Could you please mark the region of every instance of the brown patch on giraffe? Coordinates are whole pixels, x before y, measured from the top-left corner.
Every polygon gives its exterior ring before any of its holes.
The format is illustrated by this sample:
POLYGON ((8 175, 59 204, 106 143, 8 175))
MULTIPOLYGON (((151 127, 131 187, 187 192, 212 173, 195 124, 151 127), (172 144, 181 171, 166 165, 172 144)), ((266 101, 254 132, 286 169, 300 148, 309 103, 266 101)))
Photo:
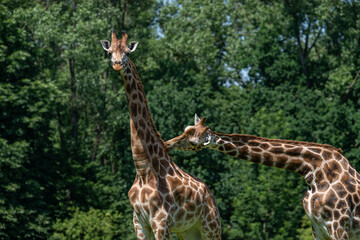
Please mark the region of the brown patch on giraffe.
POLYGON ((160 212, 157 216, 156 218, 160 220, 160 219, 164 219, 166 216, 166 214, 162 212, 160 212))
POLYGON ((167 182, 165 178, 158 177, 157 180, 158 183, 157 186, 158 191, 163 194, 167 194, 169 191, 168 187, 167 186, 167 182))
POLYGON ((326 191, 329 187, 330 186, 329 183, 325 182, 327 181, 322 181, 322 182, 318 184, 317 188, 319 192, 322 192, 326 191))
POLYGON ((150 171, 150 172, 147 178, 147 182, 148 186, 152 189, 156 189, 156 178, 154 173, 150 171))
POLYGON ((346 226, 346 225, 350 226, 350 222, 349 224, 350 220, 349 217, 345 216, 344 216, 340 218, 339 223, 341 226, 346 226))
POLYGON ((322 150, 319 148, 309 148, 309 150, 318 154, 320 154, 322 150))
POLYGON ((324 207, 321 213, 322 218, 325 219, 329 219, 333 217, 332 212, 332 210, 326 207, 324 207))
POLYGON ((273 157, 272 155, 268 153, 264 153, 263 157, 264 156, 264 165, 271 166, 270 163, 271 165, 273 161, 273 157), (266 161, 267 164, 265 164, 266 161))
POLYGON ((182 208, 180 208, 176 214, 175 217, 175 219, 181 221, 179 220, 183 220, 185 214, 185 210, 182 208))
POLYGON ((332 161, 328 164, 330 165, 330 169, 335 172, 339 173, 343 172, 342 171, 341 167, 337 161, 332 161))
POLYGON ((304 176, 313 170, 312 168, 305 164, 304 164, 298 172, 300 175, 304 176))
POLYGON ((239 155, 238 157, 241 158, 247 158, 247 157, 249 153, 249 148, 247 146, 243 146, 245 147, 240 147, 242 148, 238 149, 239 155))
POLYGON ((175 178, 169 177, 168 180, 168 184, 169 182, 170 189, 174 189, 180 184, 182 183, 180 182, 175 178))
POLYGON ((159 159, 158 159, 154 157, 152 160, 152 164, 155 172, 158 173, 159 173, 160 169, 160 166, 159 159))
POLYGON ((341 182, 349 192, 354 192, 356 189, 355 183, 356 185, 356 183, 347 172, 345 172, 341 180, 341 182))
POLYGON ((139 123, 139 127, 141 127, 143 129, 147 128, 146 127, 145 123, 143 119, 141 119, 137 122, 139 123))
POLYGON ((136 81, 132 81, 130 88, 131 86, 131 92, 136 92, 137 90, 136 81))
POLYGON ((230 142, 232 140, 228 137, 223 137, 222 140, 225 141, 230 142))
POLYGON ((171 176, 175 176, 175 173, 172 167, 171 167, 169 168, 168 169, 167 174, 171 176))
POLYGON ((338 180, 340 176, 337 172, 333 171, 329 164, 325 164, 323 168, 323 170, 325 174, 325 176, 330 183, 330 184, 338 180))
POLYGON ((325 203, 326 201, 327 206, 328 206, 333 209, 334 207, 335 209, 335 205, 338 200, 338 198, 333 190, 330 190, 326 195, 324 201, 325 203))
POLYGON ((183 186, 178 186, 174 192, 173 191, 174 200, 179 203, 183 203, 185 199, 184 196, 185 191, 185 187, 183 186))
POLYGON ((341 198, 345 197, 347 193, 344 187, 341 183, 337 183, 337 184, 333 186, 334 191, 337 193, 340 198, 341 198))
POLYGON ((345 199, 347 203, 348 209, 354 210, 353 209, 354 205, 353 207, 352 197, 351 194, 348 194, 345 199))
MULTIPOLYGON (((289 159, 285 156, 283 155, 279 155, 281 156, 276 157, 275 164, 276 164, 275 166, 279 168, 284 168, 288 160, 289 159)), ((264 156, 265 158, 265 153, 264 156)))
POLYGON ((189 201, 185 206, 185 210, 186 209, 191 212, 194 212, 196 209, 196 205, 192 202, 189 201))
POLYGON ((219 151, 224 152, 224 148, 221 144, 221 146, 219 146, 219 151))
POLYGON ((360 227, 360 221, 356 219, 354 219, 353 222, 353 228, 355 229, 359 229, 360 227))
POLYGON ((311 187, 312 194, 314 194, 316 191, 316 187, 317 186, 313 185, 311 187))
POLYGON ((353 201, 356 205, 357 204, 360 202, 359 196, 356 194, 354 194, 353 197, 353 201))
POLYGON ((321 203, 321 198, 319 194, 315 193, 311 198, 311 202, 310 203, 311 205, 311 209, 313 209, 312 214, 313 212, 314 216, 318 217, 319 216, 319 212, 318 211, 320 207, 321 203))
POLYGON ((274 147, 269 150, 269 151, 275 154, 279 154, 284 153, 284 148, 280 147, 274 147))
POLYGON ((349 165, 348 161, 343 159, 341 162, 340 162, 343 167, 344 170, 348 170, 349 165))
POLYGON ((298 147, 294 147, 296 148, 288 149, 286 150, 285 153, 290 156, 300 156, 303 149, 304 148, 298 147))
POLYGON ((145 107, 144 105, 142 115, 144 119, 147 119, 148 115, 145 107))
POLYGON ((131 94, 131 90, 130 85, 126 84, 126 88, 125 86, 126 92, 130 95, 131 94))
POLYGON ((162 158, 164 157, 164 151, 161 147, 158 152, 159 157, 162 158))
POLYGON ((335 220, 338 220, 340 217, 340 212, 339 211, 335 209, 334 211, 333 209, 333 215, 335 220))
POLYGON ((140 139, 144 139, 144 131, 142 129, 138 129, 138 131, 137 132, 140 139))
POLYGON ((240 147, 246 145, 242 142, 236 141, 232 141, 235 146, 240 147))
POLYGON ((162 176, 166 176, 166 168, 162 165, 160 165, 160 175, 162 176))
POLYGON ((151 189, 147 188, 143 188, 141 191, 141 202, 145 202, 150 196, 153 191, 151 189))
POLYGON ((330 151, 324 150, 322 154, 323 159, 325 160, 329 160, 331 158, 332 154, 330 151))
POLYGON ((294 172, 302 166, 302 160, 298 159, 294 159, 290 160, 290 161, 286 169, 290 170, 288 171, 292 171, 294 172))
POLYGON ((198 191, 195 195, 195 203, 196 205, 200 205, 201 203, 201 198, 199 193, 198 191))
POLYGON ((148 205, 143 205, 143 207, 144 211, 148 214, 150 214, 150 209, 148 205))
POLYGON ((195 184, 192 182, 190 182, 190 187, 194 190, 198 189, 197 188, 196 184, 195 184))
POLYGON ((349 174, 353 177, 355 177, 355 172, 353 168, 351 167, 349 167, 349 174))
POLYGON ((164 201, 163 205, 166 212, 168 212, 170 207, 169 203, 165 202, 164 201))
POLYGON ((340 160, 342 159, 341 153, 340 155, 338 152, 333 152, 333 154, 335 158, 335 159, 340 160))
POLYGON ((237 151, 235 150, 227 152, 228 155, 233 156, 233 157, 237 155, 237 151))
POLYGON ((235 148, 234 147, 231 143, 230 143, 228 143, 224 145, 225 149, 225 151, 229 151, 235 148))
POLYGON ((261 149, 267 150, 270 146, 270 145, 266 143, 262 143, 261 145, 260 143, 260 148, 263 148, 261 149))
POLYGON ((150 143, 148 146, 148 151, 150 156, 153 155, 153 147, 150 143))
POLYGON ((214 229, 218 226, 217 225, 216 221, 213 221, 209 223, 209 227, 212 229, 214 229))
POLYGON ((132 95, 132 98, 134 102, 136 100, 138 95, 136 93, 132 95))
POLYGON ((131 188, 128 193, 128 196, 130 200, 130 202, 135 202, 135 201, 138 196, 139 192, 137 188, 131 188))
POLYGON ((248 145, 253 147, 260 146, 260 143, 255 141, 250 141, 248 144, 248 145))
POLYGON ((256 152, 260 152, 264 151, 260 148, 258 147, 255 147, 251 148, 252 151, 256 152))
MULTIPOLYGON (((261 155, 257 153, 253 153, 251 159, 251 161, 256 163, 260 163, 262 159, 261 155)), ((265 163, 265 162, 262 164, 266 165, 266 163, 269 163, 267 162, 265 163)), ((273 164, 271 163, 272 164, 268 166, 270 166, 273 164)))
POLYGON ((320 167, 322 161, 321 157, 309 151, 306 151, 304 154, 304 160, 309 163, 316 168, 320 167))
POLYGON ((137 116, 137 104, 136 103, 132 103, 130 107, 132 115, 135 117, 137 116))
POLYGON ((146 142, 149 143, 150 141, 150 130, 148 129, 146 129, 145 136, 146 142))
POLYGON ((340 200, 338 203, 337 201, 336 208, 337 209, 341 211, 343 208, 344 210, 346 206, 346 202, 344 200, 340 200))
POLYGON ((360 205, 358 205, 354 210, 354 216, 360 217, 358 216, 360 216, 360 205))

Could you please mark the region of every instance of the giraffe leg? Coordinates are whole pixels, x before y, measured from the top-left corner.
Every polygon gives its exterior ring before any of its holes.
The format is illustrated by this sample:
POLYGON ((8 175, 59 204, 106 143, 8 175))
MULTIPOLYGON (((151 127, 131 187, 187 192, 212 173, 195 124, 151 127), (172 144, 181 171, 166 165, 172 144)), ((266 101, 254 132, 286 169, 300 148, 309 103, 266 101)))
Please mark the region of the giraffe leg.
POLYGON ((144 224, 141 224, 135 212, 133 212, 133 222, 136 234, 138 240, 150 240, 151 230, 149 226, 144 226, 144 224))
POLYGON ((214 198, 212 195, 208 195, 207 197, 206 195, 206 203, 203 210, 203 215, 201 221, 201 234, 203 239, 210 240, 221 240, 221 226, 220 215, 214 198))

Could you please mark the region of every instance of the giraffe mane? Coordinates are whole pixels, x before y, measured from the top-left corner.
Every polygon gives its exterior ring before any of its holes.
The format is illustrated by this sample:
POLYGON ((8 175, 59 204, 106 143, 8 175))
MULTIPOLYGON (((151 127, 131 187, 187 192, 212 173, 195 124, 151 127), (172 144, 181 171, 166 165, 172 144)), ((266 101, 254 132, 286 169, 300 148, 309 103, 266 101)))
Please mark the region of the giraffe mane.
POLYGON ((327 149, 336 151, 342 154, 342 150, 341 148, 337 148, 333 146, 327 144, 323 144, 310 142, 299 141, 293 140, 273 139, 265 138, 252 135, 240 134, 226 134, 214 132, 212 133, 216 134, 231 137, 233 137, 239 135, 243 136, 244 137, 248 137, 252 139, 253 140, 265 141, 270 142, 277 142, 285 144, 291 144, 299 146, 299 145, 304 146, 318 147, 322 147, 327 149))
MULTIPOLYGON (((147 108, 148 108, 148 106, 147 99, 145 94, 143 85, 137 72, 137 70, 135 65, 128 57, 129 62, 134 70, 136 80, 137 80, 139 88, 141 89, 139 89, 144 95, 144 102, 147 108)), ((158 136, 159 140, 163 146, 166 151, 167 149, 167 147, 165 143, 161 137, 161 135, 157 130, 152 118, 151 115, 150 111, 148 111, 148 116, 152 126, 154 133, 155 131, 156 136, 158 136)))

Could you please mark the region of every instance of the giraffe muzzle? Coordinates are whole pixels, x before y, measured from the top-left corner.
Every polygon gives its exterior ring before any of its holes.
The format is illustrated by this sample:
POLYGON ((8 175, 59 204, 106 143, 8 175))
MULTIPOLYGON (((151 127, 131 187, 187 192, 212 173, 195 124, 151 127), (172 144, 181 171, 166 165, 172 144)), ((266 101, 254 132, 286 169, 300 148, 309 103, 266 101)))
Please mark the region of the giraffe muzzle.
POLYGON ((123 67, 120 61, 116 61, 112 63, 114 64, 112 66, 115 71, 120 71, 122 68, 123 67))

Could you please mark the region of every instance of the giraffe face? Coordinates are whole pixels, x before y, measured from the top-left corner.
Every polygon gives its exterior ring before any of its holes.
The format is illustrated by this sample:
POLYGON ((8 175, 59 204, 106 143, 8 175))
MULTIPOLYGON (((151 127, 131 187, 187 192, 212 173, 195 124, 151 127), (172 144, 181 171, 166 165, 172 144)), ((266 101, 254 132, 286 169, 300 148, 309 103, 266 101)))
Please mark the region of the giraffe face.
POLYGON ((195 125, 193 126, 189 126, 185 128, 184 133, 179 136, 165 142, 166 146, 167 145, 169 151, 176 148, 176 149, 194 151, 198 151, 205 147, 209 143, 210 139, 210 132, 209 127, 205 126, 204 127, 205 118, 199 119, 196 114, 195 117, 195 125))
POLYGON ((118 40, 114 31, 112 31, 112 39, 110 44, 110 42, 106 40, 102 40, 100 41, 104 50, 110 54, 111 56, 112 66, 115 71, 120 71, 123 67, 124 63, 128 62, 127 56, 129 53, 135 51, 136 48, 138 44, 138 42, 130 42, 129 46, 128 44, 127 46, 127 35, 125 31, 123 31, 122 38, 118 40))

